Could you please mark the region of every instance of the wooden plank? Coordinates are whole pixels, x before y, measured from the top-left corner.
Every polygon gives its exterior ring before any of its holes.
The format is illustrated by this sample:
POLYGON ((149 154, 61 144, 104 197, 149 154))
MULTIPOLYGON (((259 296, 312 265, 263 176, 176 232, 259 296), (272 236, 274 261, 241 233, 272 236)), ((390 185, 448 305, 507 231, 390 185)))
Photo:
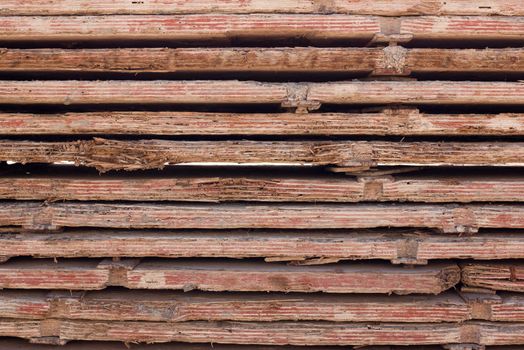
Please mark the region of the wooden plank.
POLYGON ((334 104, 405 104, 409 105, 438 104, 524 105, 524 82, 481 82, 435 81, 353 81, 322 83, 265 83, 249 81, 209 81, 205 80, 185 81, 167 81, 163 80, 149 81, 15 81, 1 80, 0 85, 0 103, 7 104, 44 104, 74 105, 79 104, 253 104, 296 104, 317 103, 334 104))
POLYGON ((317 166, 334 165, 345 167, 367 168, 377 166, 524 166, 524 142, 402 142, 374 141, 200 141, 142 140, 116 140, 95 138, 90 140, 55 142, 0 140, 0 161, 8 161, 22 163, 73 163, 78 166, 94 167, 101 172, 116 170, 162 169, 167 165, 186 164, 195 162, 213 164, 217 163, 252 164, 268 163, 274 165, 313 165, 317 166))
MULTIPOLYGON (((427 324, 379 324, 371 326, 363 323, 351 323, 305 322, 301 323, 283 322, 266 323, 234 322, 185 322, 175 323, 153 322, 109 321, 64 320, 47 326, 50 334, 56 334, 62 340, 92 340, 158 343, 174 341, 202 343, 207 342, 226 344, 230 343, 256 345, 406 345, 416 342, 423 345, 461 342, 462 338, 460 332, 463 326, 453 323, 427 324)), ((0 324, 5 324, 6 330, 0 331, 0 335, 7 336, 24 337, 23 330, 17 331, 17 325, 25 321, 13 319, 3 319, 0 324)), ((42 327, 46 322, 41 320, 42 327)))
POLYGON ((148 177, 104 177, 98 176, 64 177, 55 175, 53 177, 41 176, 5 176, 0 179, 0 199, 21 200, 51 200, 110 201, 117 200, 140 201, 177 201, 210 202, 245 201, 278 202, 337 202, 390 201, 439 203, 454 202, 520 202, 524 200, 524 180, 518 177, 440 176, 436 175, 429 177, 406 176, 356 179, 324 176, 314 177, 292 176, 277 176, 271 177, 251 175, 196 177, 180 176, 176 178, 148 177))
POLYGON ((19 226, 29 229, 55 229, 61 227, 139 228, 208 229, 262 228, 287 229, 327 229, 350 228, 401 227, 426 227, 439 229, 445 232, 473 232, 480 228, 524 228, 524 207, 517 205, 426 205, 400 204, 395 205, 371 204, 294 205, 290 204, 274 205, 258 205, 236 204, 227 205, 181 204, 148 204, 52 203, 44 205, 40 202, 0 203, 0 226, 19 226))
POLYGON ((492 262, 488 263, 478 262, 470 263, 462 265, 462 279, 464 284, 473 287, 479 287, 488 289, 520 292, 524 292, 524 265, 517 261, 518 262, 492 262))
POLYGON ((521 294, 515 293, 497 293, 502 297, 502 302, 498 303, 494 303, 490 305, 491 320, 495 321, 506 322, 524 322, 524 298, 521 294))
POLYGON ((399 46, 383 48, 314 48, 310 47, 296 48, 129 48, 103 49, 2 49, 0 56, 0 72, 76 72, 181 73, 208 73, 219 72, 223 73, 242 72, 271 73, 345 73, 372 73, 383 75, 394 75, 425 72, 458 72, 507 73, 524 73, 524 50, 520 48, 488 49, 406 49, 399 46))
POLYGON ((352 232, 336 233, 325 231, 304 233, 295 231, 283 233, 267 232, 217 232, 201 231, 197 232, 177 231, 168 232, 146 231, 82 231, 46 234, 42 233, 30 233, 18 234, 0 233, 0 257, 32 256, 38 258, 50 258, 61 257, 72 258, 135 257, 188 258, 194 257, 217 258, 265 258, 271 261, 292 261, 302 264, 318 264, 340 260, 380 259, 394 262, 421 263, 437 259, 473 259, 484 260, 524 258, 524 238, 520 234, 490 233, 480 233, 473 236, 462 237, 414 232, 403 233, 382 231, 378 232, 352 232))
POLYGON ((418 293, 437 294, 454 286, 460 279, 460 270, 456 264, 437 264, 430 266, 420 266, 413 269, 376 264, 361 265, 341 264, 330 266, 287 266, 289 265, 250 262, 175 260, 154 260, 142 262, 132 268, 121 267, 116 263, 109 262, 98 265, 98 261, 62 261, 57 264, 51 261, 13 260, 0 265, 0 288, 21 289, 56 289, 89 290, 102 289, 108 285, 125 287, 131 289, 154 289, 220 291, 294 292, 359 293, 390 293, 403 294, 418 293))
POLYGON ((10 262, 0 265, 0 289, 6 288, 29 289, 53 289, 86 290, 101 289, 105 288, 109 278, 109 271, 106 269, 97 269, 98 261, 71 261, 55 263, 51 261, 43 262, 44 261, 24 260, 22 261, 10 262))
POLYGON ((262 0, 203 0, 179 1, 174 3, 157 0, 131 3, 124 0, 116 0, 106 3, 101 3, 90 0, 75 1, 71 0, 44 0, 37 2, 33 2, 21 0, 4 0, 0 5, 0 15, 90 15, 113 14, 170 14, 193 13, 337 13, 394 16, 409 15, 493 15, 520 16, 524 15, 524 9, 522 3, 517 0, 483 0, 473 3, 468 0, 381 0, 370 2, 363 0, 336 0, 328 1, 288 0, 276 2, 269 2, 262 0))
POLYGON ((336 40, 353 40, 368 41, 374 38, 401 40, 417 39, 422 40, 513 40, 522 43, 524 31, 524 17, 503 16, 410 16, 391 19, 384 17, 332 14, 326 15, 304 14, 256 14, 246 15, 224 14, 200 14, 196 15, 144 15, 60 16, 0 16, 0 35, 4 41, 64 40, 68 41, 105 40, 149 40, 202 41, 206 40, 221 41, 232 39, 270 39, 302 37, 313 42, 336 40))
POLYGON ((342 295, 334 297, 328 295, 266 294, 239 294, 163 292, 117 291, 112 290, 75 295, 65 292, 46 293, 39 291, 4 291, 0 293, 0 317, 4 318, 57 319, 79 319, 109 321, 146 321, 159 322, 220 321, 228 320, 239 321, 273 322, 286 320, 299 321, 308 321, 320 320, 338 322, 461 322, 469 319, 470 308, 457 294, 447 293, 433 297, 421 296, 382 296, 342 295))
POLYGON ((180 112, 99 112, 48 114, 22 113, 0 113, 0 133, 6 135, 101 135, 105 134, 154 135, 302 135, 312 136, 343 135, 426 136, 432 135, 467 136, 524 136, 524 113, 474 114, 432 114, 422 113, 415 109, 400 108, 386 110, 375 113, 264 113, 259 114, 180 112))

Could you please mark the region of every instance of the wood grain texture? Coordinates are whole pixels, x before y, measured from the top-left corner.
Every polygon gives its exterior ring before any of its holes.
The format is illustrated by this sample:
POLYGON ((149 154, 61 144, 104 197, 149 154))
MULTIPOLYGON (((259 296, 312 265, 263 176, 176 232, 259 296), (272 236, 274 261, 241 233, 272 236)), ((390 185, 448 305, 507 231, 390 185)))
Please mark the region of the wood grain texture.
POLYGON ((521 262, 516 261, 514 262, 491 262, 487 263, 481 262, 476 262, 465 264, 462 268, 462 282, 468 286, 477 287, 495 290, 524 292, 524 267, 521 262))
POLYGON ((200 290, 207 291, 291 292, 362 293, 386 293, 407 294, 416 293, 437 294, 454 286, 460 279, 460 268, 455 264, 435 264, 431 266, 420 266, 413 269, 406 269, 385 264, 367 265, 340 264, 335 266, 291 266, 280 264, 249 262, 181 260, 157 260, 145 261, 129 268, 110 261, 98 264, 99 260, 80 261, 66 260, 55 263, 51 261, 13 260, 0 265, 0 287, 12 289, 51 289, 94 290, 103 289, 107 286, 120 286, 132 289, 200 290))
POLYGON ((518 177, 439 176, 423 177, 414 176, 346 178, 323 176, 313 177, 263 176, 243 175, 223 176, 219 175, 215 177, 191 177, 179 176, 175 178, 149 177, 150 178, 89 176, 80 177, 48 176, 28 176, 4 177, 0 179, 0 199, 59 201, 63 200, 100 201, 126 200, 131 201, 172 201, 217 202, 241 201, 266 202, 334 202, 391 201, 441 203, 458 202, 462 203, 475 202, 524 202, 524 181, 518 177))
POLYGON ((420 232, 401 233, 382 231, 378 233, 368 232, 352 232, 334 233, 329 231, 304 233, 295 231, 283 233, 267 232, 201 232, 174 231, 168 232, 146 231, 89 231, 83 230, 63 233, 30 233, 18 234, 0 233, 0 257, 32 256, 38 258, 64 257, 68 258, 139 257, 184 258, 198 257, 213 258, 265 258, 270 261, 292 261, 298 264, 319 264, 341 260, 365 260, 374 259, 389 260, 395 263, 424 263, 429 260, 444 259, 468 259, 487 260, 516 258, 524 259, 524 239, 518 234, 492 233, 480 233, 473 236, 459 237, 449 235, 427 234, 420 232))
POLYGON ((320 320, 336 322, 402 322, 409 323, 432 322, 461 322, 470 319, 470 307, 457 295, 449 293, 433 297, 421 296, 383 296, 342 295, 334 297, 326 295, 283 294, 195 293, 168 292, 118 291, 87 292, 80 296, 65 292, 48 293, 40 291, 6 291, 0 292, 0 318, 57 319, 76 319, 110 321, 146 321, 159 322, 222 321, 271 322, 287 320, 298 321, 311 321, 320 320))
POLYGON ((129 141, 95 138, 90 140, 55 142, 0 140, 0 161, 8 161, 22 163, 51 163, 70 162, 78 166, 94 167, 101 172, 117 170, 161 169, 168 165, 184 164, 193 162, 204 163, 217 163, 252 164, 269 163, 273 165, 313 165, 318 166, 335 165, 343 167, 367 168, 378 166, 524 166, 524 142, 418 142, 350 141, 177 141, 149 139, 129 141))
POLYGON ((9 104, 50 104, 70 105, 81 104, 254 104, 309 103, 342 104, 405 104, 409 105, 432 104, 441 104, 520 105, 524 104, 524 83, 518 82, 400 81, 355 81, 320 83, 265 83, 250 81, 209 81, 205 80, 183 81, 57 81, 15 81, 1 80, 0 85, 0 103, 9 104))
POLYGON ((399 75, 423 72, 457 72, 524 73, 524 50, 519 48, 487 49, 406 49, 399 46, 383 48, 315 48, 311 47, 293 48, 148 48, 88 49, 0 49, 0 72, 86 72, 169 73, 210 73, 217 72, 226 73, 245 72, 268 73, 318 73, 322 72, 351 73, 371 73, 383 75, 399 75))
POLYGON ((93 340, 133 342, 162 343, 174 341, 202 343, 208 341, 225 344, 232 343, 250 345, 296 345, 305 346, 322 345, 408 345, 415 343, 423 345, 456 344, 464 343, 486 345, 506 345, 519 344, 524 340, 523 323, 497 323, 481 322, 422 324, 382 323, 377 324, 353 323, 305 322, 296 323, 286 322, 263 323, 247 322, 185 322, 177 323, 155 322, 62 320, 30 321, 4 318, 1 322, 0 335, 29 338, 40 329, 45 329, 44 334, 54 335, 62 341, 75 340, 93 340), (23 328, 30 328, 34 331, 24 333, 23 328))
POLYGON ((19 226, 29 229, 54 229, 62 227, 140 228, 217 229, 252 228, 300 229, 370 228, 381 227, 422 227, 435 228, 449 233, 466 232, 473 232, 481 228, 524 228, 524 207, 517 205, 421 205, 406 204, 388 205, 379 204, 313 205, 257 205, 235 204, 230 205, 166 204, 147 204, 53 203, 44 205, 40 202, 0 203, 0 226, 19 226))
POLYGON ((410 15, 491 15, 520 16, 524 15, 524 7, 519 0, 481 0, 474 3, 468 0, 381 0, 370 2, 363 0, 333 0, 329 1, 287 0, 276 2, 270 2, 262 0, 198 0, 170 2, 155 0, 131 3, 124 0, 114 0, 110 2, 102 3, 90 0, 75 1, 71 0, 44 0, 37 2, 21 0, 4 0, 0 6, 0 15, 89 15, 112 14, 170 14, 193 13, 337 13, 391 16, 410 15))
POLYGON ((474 114, 432 114, 422 113, 415 109, 402 108, 385 110, 377 113, 270 113, 262 114, 175 112, 99 112, 48 114, 20 113, 0 113, 0 132, 5 135, 102 135, 106 134, 123 135, 178 135, 182 136, 197 135, 272 135, 276 136, 301 135, 306 136, 351 135, 420 136, 440 135, 445 136, 520 136, 524 135, 524 113, 474 114))

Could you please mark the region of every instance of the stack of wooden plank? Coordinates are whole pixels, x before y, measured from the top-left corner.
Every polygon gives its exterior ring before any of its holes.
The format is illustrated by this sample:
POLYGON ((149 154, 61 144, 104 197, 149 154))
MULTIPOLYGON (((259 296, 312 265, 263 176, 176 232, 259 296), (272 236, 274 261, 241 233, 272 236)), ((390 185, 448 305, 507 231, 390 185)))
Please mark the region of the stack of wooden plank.
POLYGON ((401 0, 381 1, 347 0, 188 0, 180 1, 4 0, 0 2, 0 290, 0 348, 11 349, 119 349, 126 346, 138 349, 291 349, 345 346, 356 349, 479 349, 524 344, 524 262, 524 123, 524 3, 520 0, 401 0))

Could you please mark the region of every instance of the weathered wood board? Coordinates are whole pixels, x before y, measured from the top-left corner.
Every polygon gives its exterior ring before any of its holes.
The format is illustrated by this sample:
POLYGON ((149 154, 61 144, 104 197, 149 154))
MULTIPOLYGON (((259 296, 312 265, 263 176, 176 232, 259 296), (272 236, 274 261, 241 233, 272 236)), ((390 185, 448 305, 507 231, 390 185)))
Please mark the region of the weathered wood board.
POLYGON ((334 202, 391 201, 441 203, 458 202, 462 203, 475 202, 524 202, 524 180, 517 176, 444 176, 439 174, 425 177, 413 175, 351 178, 352 177, 314 176, 302 177, 298 172, 296 176, 265 176, 233 174, 229 176, 220 175, 207 177, 182 176, 172 177, 130 177, 79 176, 71 177, 56 175, 52 177, 45 176, 5 176, 0 179, 0 199, 60 201, 64 200, 87 201, 112 201, 116 200, 139 201, 172 201, 217 202, 242 201, 265 202, 334 202))
POLYGON ((517 258, 524 259, 524 237, 518 233, 479 233, 472 236, 456 236, 410 231, 403 233, 393 231, 365 232, 315 231, 311 232, 293 231, 278 232, 210 231, 189 232, 185 231, 123 231, 83 230, 58 233, 0 233, 0 257, 4 259, 21 256, 30 256, 38 258, 51 258, 58 257, 73 258, 134 257, 189 258, 193 257, 210 258, 264 258, 268 261, 292 261, 297 264, 316 264, 331 263, 340 260, 366 260, 373 259, 388 260, 394 263, 426 264, 428 260, 447 259, 467 259, 488 260, 517 258))
POLYGON ((524 267, 520 261, 511 262, 476 262, 464 264, 462 268, 462 279, 464 284, 473 287, 477 287, 495 290, 507 291, 524 292, 524 267))
POLYGON ((242 262, 212 260, 206 261, 194 260, 147 260, 143 262, 125 260, 124 263, 94 260, 84 261, 66 260, 55 263, 53 261, 13 260, 0 265, 0 288, 15 289, 46 289, 99 290, 109 286, 120 286, 132 289, 152 289, 222 291, 294 292, 359 293, 388 293, 405 294, 416 293, 437 294, 456 285, 460 279, 460 268, 455 264, 434 264, 430 266, 421 266, 411 269, 406 269, 385 264, 364 264, 354 265, 348 264, 313 266, 291 266, 276 263, 242 262))
POLYGON ((0 323, 0 335, 25 338, 54 337, 63 342, 71 340, 92 340, 159 343, 175 341, 194 343, 210 342, 219 344, 282 345, 299 345, 303 346, 324 345, 407 345, 415 343, 422 345, 452 344, 463 343, 490 345, 507 345, 518 344, 524 341, 524 325, 520 323, 495 323, 481 322, 422 324, 382 323, 372 325, 363 323, 298 322, 300 323, 286 322, 258 323, 254 322, 183 322, 177 323, 128 321, 32 320, 2 319, 0 323))
POLYGON ((524 73, 524 50, 520 48, 482 49, 444 49, 404 48, 400 46, 390 46, 383 48, 356 47, 344 48, 318 48, 310 47, 266 48, 230 47, 214 48, 127 48, 105 49, 0 49, 0 72, 48 72, 52 73, 77 72, 177 73, 247 73, 340 73, 345 77, 350 73, 371 74, 384 76, 407 75, 411 73, 524 73))
MULTIPOLYGON (((6 291, 0 292, 0 318, 48 319, 77 319, 111 321, 152 321, 157 322, 220 321, 224 320, 270 322, 288 320, 296 321, 319 320, 338 322, 404 322, 408 323, 433 322, 461 322, 472 318, 471 307, 456 294, 447 293, 433 297, 421 296, 386 296, 340 295, 341 296, 292 294, 189 293, 158 291, 117 291, 113 290, 72 295, 68 292, 26 291, 6 291)), ((516 299, 511 305, 522 305, 522 300, 516 299)))
POLYGON ((364 0, 336 0, 326 1, 294 0, 273 1, 257 0, 198 0, 170 2, 155 0, 136 2, 117 0, 102 3, 90 0, 43 0, 36 2, 21 0, 4 0, 0 6, 0 15, 79 15, 124 14, 174 14, 197 13, 336 13, 392 16, 411 15, 491 15, 520 16, 524 15, 524 7, 519 0, 484 0, 473 2, 466 0, 380 0, 371 2, 364 0))
POLYGON ((176 141, 155 139, 141 140, 122 140, 96 138, 88 140, 49 142, 43 141, 0 140, 0 161, 8 161, 22 163, 68 163, 95 168, 101 172, 112 170, 162 169, 167 165, 194 163, 214 164, 218 163, 247 164, 258 165, 262 163, 274 165, 312 165, 319 166, 334 165, 342 167, 366 168, 377 166, 524 166, 524 142, 399 142, 377 141, 193 141, 176 141))
POLYGON ((18 113, 0 113, 0 133, 4 135, 124 135, 177 135, 181 136, 208 135, 259 135, 288 136, 292 135, 309 136, 352 135, 381 136, 495 136, 499 137, 524 135, 524 113, 474 114, 434 114, 422 113, 415 109, 407 108, 385 109, 376 113, 269 113, 263 114, 235 113, 163 112, 124 112, 120 111, 50 114, 18 113))
POLYGON ((253 81, 223 80, 152 80, 148 81, 126 80, 83 81, 79 80, 42 80, 22 81, 0 80, 0 103, 5 104, 46 104, 71 105, 82 104, 244 104, 283 104, 287 106, 304 106, 308 108, 318 108, 318 104, 394 104, 417 105, 425 104, 460 105, 468 104, 489 105, 524 105, 524 82, 448 81, 351 81, 319 83, 265 83, 253 81))
POLYGON ((388 227, 392 228, 421 227, 434 228, 451 233, 475 232, 480 228, 513 228, 518 229, 524 227, 524 207, 517 205, 487 205, 479 204, 472 205, 364 204, 327 204, 309 205, 291 204, 271 205, 249 204, 137 204, 67 203, 15 202, 2 202, 0 206, 0 226, 17 226, 32 230, 56 229, 62 227, 98 227, 103 228, 222 229, 249 228, 298 229, 336 229, 388 227))
POLYGON ((72 41, 97 40, 133 40, 226 41, 232 39, 273 39, 302 37, 311 41, 358 40, 366 42, 376 38, 383 40, 407 41, 411 39, 426 40, 513 40, 523 43, 524 25, 524 17, 510 16, 412 16, 393 18, 370 16, 330 14, 331 15, 305 14, 251 14, 247 15, 229 14, 192 14, 188 15, 124 15, 76 16, 0 16, 0 35, 3 41, 67 40, 72 41))

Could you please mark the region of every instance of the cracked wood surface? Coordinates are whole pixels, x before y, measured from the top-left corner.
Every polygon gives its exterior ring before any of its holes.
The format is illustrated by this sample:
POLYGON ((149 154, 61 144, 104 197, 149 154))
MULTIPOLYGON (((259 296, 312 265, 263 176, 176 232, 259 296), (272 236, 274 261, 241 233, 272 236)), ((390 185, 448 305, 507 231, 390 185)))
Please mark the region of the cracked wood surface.
POLYGON ((0 179, 0 199, 59 201, 63 200, 100 201, 126 200, 131 201, 177 201, 210 202, 245 201, 278 202, 335 202, 390 201, 440 203, 458 202, 462 203, 475 202, 524 202, 524 181, 517 177, 499 176, 442 176, 434 175, 430 177, 405 176, 363 177, 358 179, 323 176, 309 177, 295 176, 220 175, 208 177, 181 176, 177 174, 177 178, 142 177, 64 176, 5 176, 0 179))
POLYGON ((524 105, 524 82, 417 81, 354 81, 319 83, 264 83, 252 81, 222 80, 169 81, 165 80, 143 81, 130 80, 88 81, 69 80, 63 81, 18 81, 0 80, 0 104, 54 104, 65 105, 88 104, 282 104, 283 102, 333 104, 405 104, 409 105, 436 104, 524 105))
POLYGON ((295 264, 313 265, 342 260, 365 260, 374 259, 389 260, 395 263, 425 263, 429 260, 446 259, 469 259, 486 260, 519 258, 524 260, 524 239, 520 234, 504 233, 479 233, 472 236, 457 236, 433 234, 415 231, 403 233, 392 231, 366 232, 351 232, 313 231, 306 234, 298 231, 284 232, 265 231, 261 232, 228 231, 224 232, 202 231, 195 232, 181 231, 160 232, 156 231, 127 231, 77 230, 72 232, 40 233, 0 233, 0 257, 32 256, 38 258, 53 258, 57 257, 74 258, 133 257, 190 258, 194 257, 211 258, 264 258, 269 261, 291 261, 295 264))
POLYGON ((524 6, 520 0, 482 0, 474 2, 467 0, 381 0, 371 2, 364 0, 282 0, 277 2, 262 0, 191 0, 168 2, 160 0, 138 1, 115 0, 103 3, 90 0, 43 0, 36 2, 21 0, 3 0, 0 6, 0 15, 79 15, 124 14, 174 14, 197 13, 312 13, 329 14, 334 13, 357 14, 391 16, 412 15, 491 15, 520 16, 524 15, 524 6))
POLYGON ((53 203, 45 205, 40 202, 5 202, 0 204, 0 226, 18 226, 31 230, 51 230, 63 227, 137 228, 215 229, 258 228, 293 229, 317 229, 399 227, 428 227, 451 233, 475 232, 480 228, 524 228, 524 206, 514 205, 431 205, 397 204, 392 205, 378 204, 344 204, 304 205, 294 204, 268 205, 226 204, 221 205, 195 204, 131 204, 71 203, 53 203))
POLYGON ((436 263, 430 266, 420 266, 410 269, 383 264, 362 264, 354 265, 342 263, 331 266, 291 266, 274 263, 240 262, 209 260, 148 260, 129 267, 121 267, 118 262, 91 260, 82 261, 68 260, 56 262, 50 261, 19 260, 9 261, 0 265, 0 288, 15 289, 42 289, 99 290, 109 286, 120 286, 132 289, 153 289, 219 291, 295 292, 358 293, 382 293, 409 294, 414 293, 437 294, 454 286, 460 281, 460 268, 455 264, 436 263))
POLYGON ((91 140, 61 142, 52 142, 0 140, 0 161, 12 161, 24 164, 29 163, 47 163, 72 162, 76 165, 93 167, 102 172, 113 170, 161 169, 165 166, 195 162, 208 163, 222 162, 248 164, 266 163, 279 164, 308 164, 320 166, 330 165, 359 167, 416 165, 435 166, 524 166, 524 142, 398 142, 376 141, 198 141, 138 140, 130 141, 95 138, 91 140))
POLYGON ((167 73, 211 73, 215 72, 302 73, 334 72, 339 73, 373 73, 377 75, 403 75, 411 73, 446 72, 463 73, 468 72, 511 73, 524 72, 524 50, 520 48, 488 49, 438 49, 412 48, 406 49, 399 46, 391 46, 384 48, 260 48, 147 48, 89 49, 0 49, 0 72, 126 72, 135 73, 144 72, 167 73))
POLYGON ((5 135, 101 135, 105 134, 124 135, 247 135, 272 135, 285 136, 292 135, 315 136, 344 135, 419 136, 441 135, 446 136, 520 136, 524 135, 524 113, 470 114, 435 114, 421 113, 417 109, 405 108, 397 108, 374 113, 219 113, 193 112, 128 112, 120 111, 50 114, 24 113, 0 113, 0 123, 1 133, 5 135))

